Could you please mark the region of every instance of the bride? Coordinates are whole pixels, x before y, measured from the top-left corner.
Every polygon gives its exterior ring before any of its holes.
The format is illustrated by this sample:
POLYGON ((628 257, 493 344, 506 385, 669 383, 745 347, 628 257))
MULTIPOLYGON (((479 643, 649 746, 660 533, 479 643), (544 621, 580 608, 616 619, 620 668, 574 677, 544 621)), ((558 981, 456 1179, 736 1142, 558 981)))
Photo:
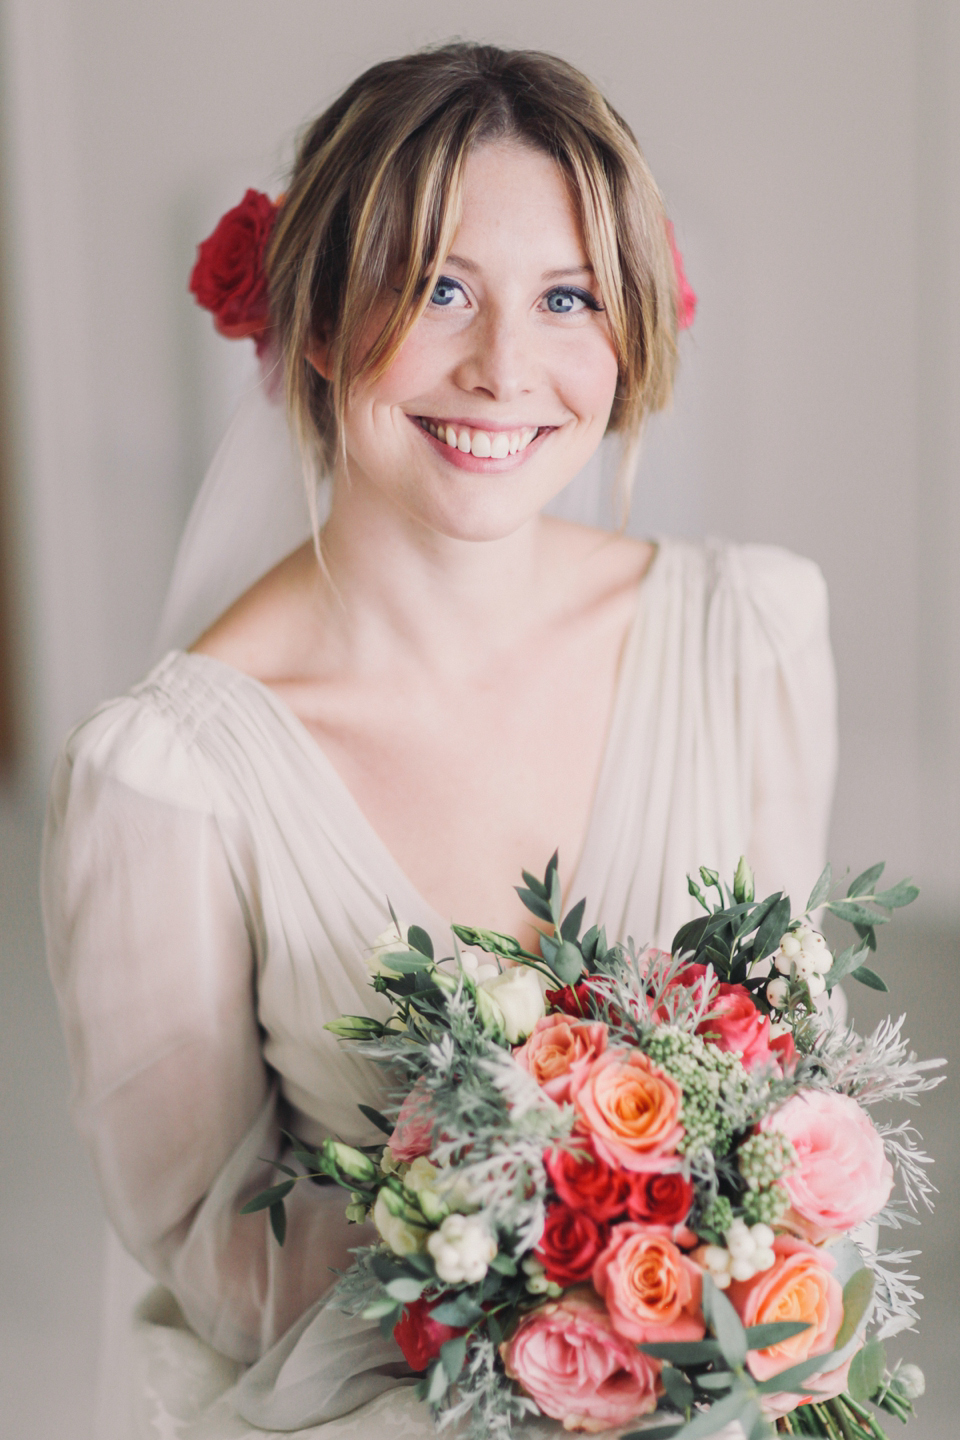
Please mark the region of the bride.
POLYGON ((744 851, 764 881, 804 894, 821 866, 834 763, 832 676, 822 579, 812 564, 772 548, 636 540, 543 515, 611 431, 622 439, 626 466, 646 416, 670 398, 680 297, 662 201, 630 130, 579 71, 548 55, 458 44, 379 65, 362 76, 305 133, 267 255, 271 338, 317 511, 318 484, 330 486, 326 523, 128 694, 105 704, 69 737, 53 778, 42 878, 48 946, 75 1079, 74 1105, 116 1234, 159 1283, 127 1323, 134 1331, 127 1435, 232 1440, 281 1431, 328 1437, 425 1436, 432 1430, 393 1344, 374 1325, 325 1310, 324 1294, 364 1232, 346 1227, 340 1191, 299 1185, 288 1202, 288 1241, 278 1249, 264 1213, 239 1215, 295 1134, 315 1144, 331 1133, 357 1144, 371 1139, 356 1102, 378 1103, 378 1075, 323 1030, 334 1016, 377 1006, 363 957, 390 914, 441 935, 451 918, 515 933, 527 922, 512 888, 522 866, 539 869, 557 846, 570 899, 583 895, 616 935, 665 943, 685 917, 685 874, 704 861, 729 874, 744 851))

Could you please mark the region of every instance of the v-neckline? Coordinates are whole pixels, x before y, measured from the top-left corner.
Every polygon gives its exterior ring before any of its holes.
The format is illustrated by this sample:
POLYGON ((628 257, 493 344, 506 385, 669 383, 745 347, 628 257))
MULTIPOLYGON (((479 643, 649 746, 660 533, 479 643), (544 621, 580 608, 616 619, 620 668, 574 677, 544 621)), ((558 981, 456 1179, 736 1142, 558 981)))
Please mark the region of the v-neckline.
MULTIPOLYGON (((397 882, 383 887, 384 900, 406 891, 408 913, 416 912, 421 919, 431 920, 444 930, 451 924, 421 893, 375 827, 317 738, 291 707, 270 686, 234 666, 202 652, 179 650, 172 653, 178 660, 228 676, 231 689, 248 689, 262 700, 295 741, 320 779, 334 790, 358 837, 378 856, 377 866, 397 882)), ((651 580, 660 570, 664 541, 658 537, 651 540, 655 550, 637 585, 633 608, 621 646, 602 749, 577 860, 564 887, 565 907, 579 898, 579 882, 593 846, 595 829, 610 771, 610 749, 614 736, 620 732, 621 711, 631 698, 626 679, 636 671, 633 653, 638 638, 651 580)))

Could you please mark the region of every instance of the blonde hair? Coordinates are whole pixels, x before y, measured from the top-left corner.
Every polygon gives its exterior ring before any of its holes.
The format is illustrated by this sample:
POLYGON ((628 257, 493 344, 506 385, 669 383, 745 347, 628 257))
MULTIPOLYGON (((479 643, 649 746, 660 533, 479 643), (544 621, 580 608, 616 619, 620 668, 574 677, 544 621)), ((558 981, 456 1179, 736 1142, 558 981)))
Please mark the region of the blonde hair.
POLYGON ((671 394, 676 355, 677 287, 660 192, 629 127, 586 76, 560 58, 536 51, 508 51, 487 45, 456 43, 383 62, 366 71, 304 132, 267 257, 271 313, 282 352, 288 405, 305 458, 317 477, 331 468, 342 439, 344 410, 352 384, 387 370, 428 301, 459 225, 464 162, 473 147, 490 140, 513 139, 551 155, 568 179, 618 359, 619 379, 608 428, 622 435, 626 453, 635 449, 646 414, 665 405, 671 394), (372 312, 393 287, 397 300, 372 345, 363 346, 372 312), (320 340, 328 347, 332 369, 325 380, 306 358, 320 340))

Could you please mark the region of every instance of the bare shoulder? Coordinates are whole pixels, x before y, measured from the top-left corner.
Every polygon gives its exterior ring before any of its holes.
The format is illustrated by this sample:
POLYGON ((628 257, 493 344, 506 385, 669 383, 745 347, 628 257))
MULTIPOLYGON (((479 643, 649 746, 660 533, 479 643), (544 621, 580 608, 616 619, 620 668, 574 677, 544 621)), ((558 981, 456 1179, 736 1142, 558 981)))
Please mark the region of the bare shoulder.
POLYGON ((312 543, 308 542, 283 560, 250 588, 193 643, 191 652, 208 655, 267 684, 302 672, 315 635, 316 621, 316 600, 319 572, 312 543))
POLYGON ((551 518, 546 520, 552 561, 562 579, 570 606, 574 610, 589 613, 632 606, 639 587, 655 557, 656 547, 653 543, 617 533, 551 518))

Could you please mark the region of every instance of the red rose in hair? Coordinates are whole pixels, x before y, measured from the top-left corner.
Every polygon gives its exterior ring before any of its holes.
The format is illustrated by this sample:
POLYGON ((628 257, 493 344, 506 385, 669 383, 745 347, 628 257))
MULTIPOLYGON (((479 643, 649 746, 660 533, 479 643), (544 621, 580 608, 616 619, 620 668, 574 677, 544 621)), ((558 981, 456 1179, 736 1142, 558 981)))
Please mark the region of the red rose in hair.
POLYGON ((407 1305, 403 1316, 394 1328, 393 1335, 407 1362, 414 1371, 424 1371, 431 1360, 435 1358, 446 1341, 464 1333, 463 1328, 454 1328, 434 1320, 428 1313, 429 1308, 437 1301, 420 1299, 407 1305))
POLYGON ((583 1210, 578 1211, 562 1204, 552 1204, 548 1208, 544 1229, 536 1249, 536 1254, 544 1266, 548 1279, 562 1286, 568 1286, 588 1280, 592 1273, 594 1262, 607 1243, 608 1229, 583 1210))
POLYGON ((560 1201, 575 1210, 581 1210, 600 1223, 622 1215, 631 1192, 630 1177, 625 1171, 613 1168, 597 1156, 590 1137, 576 1134, 573 1138, 577 1150, 553 1149, 544 1155, 546 1169, 560 1201))
POLYGON ((653 1174, 639 1173, 634 1176, 627 1207, 631 1220, 670 1227, 682 1224, 689 1212, 693 1201, 694 1189, 691 1181, 675 1172, 666 1174, 653 1174))
POLYGON ((551 1007, 577 1019, 591 1019, 593 1014, 588 1003, 590 989, 586 983, 580 981, 575 988, 570 986, 545 991, 546 1003, 551 1007))
POLYGON ((279 208, 267 195, 249 188, 242 201, 223 216, 210 236, 199 245, 189 287, 198 304, 212 312, 217 330, 230 339, 252 337, 261 340, 270 329, 268 290, 264 259, 279 208))
POLYGON ((696 294, 687 280, 683 258, 676 244, 674 228, 669 219, 666 223, 668 240, 676 276, 677 290, 677 330, 688 328, 693 325, 698 301, 696 294))

